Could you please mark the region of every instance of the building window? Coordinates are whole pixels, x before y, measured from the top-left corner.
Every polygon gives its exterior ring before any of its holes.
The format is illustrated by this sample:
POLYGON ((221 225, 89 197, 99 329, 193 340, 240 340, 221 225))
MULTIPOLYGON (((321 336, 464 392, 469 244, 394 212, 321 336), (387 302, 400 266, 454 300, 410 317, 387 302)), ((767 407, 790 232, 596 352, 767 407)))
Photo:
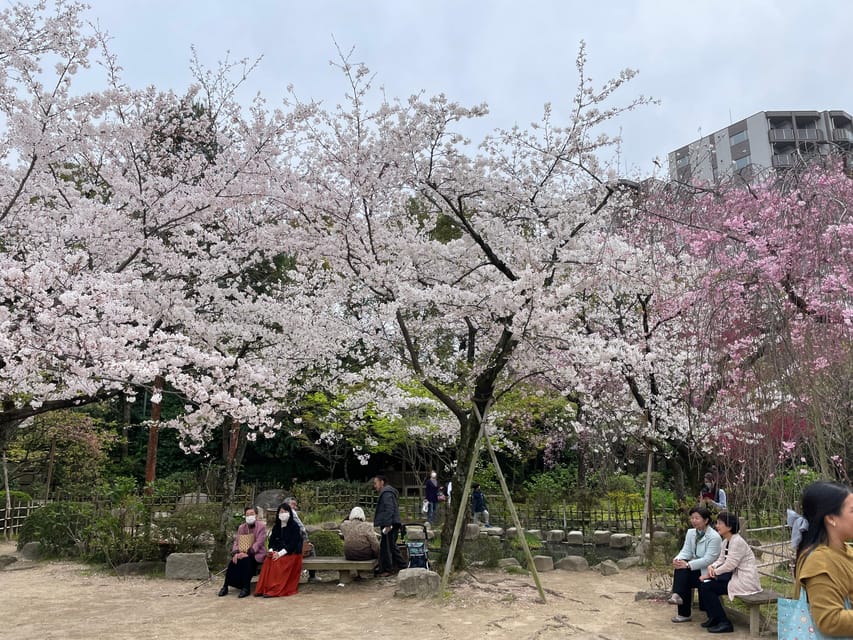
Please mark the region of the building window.
POLYGON ((733 146, 742 142, 748 140, 748 134, 746 129, 745 129, 735 134, 730 137, 730 144, 733 146))
POLYGON ((748 155, 734 161, 734 166, 736 171, 740 170, 751 164, 751 157, 752 156, 748 155))
POLYGON ((676 162, 676 166, 679 168, 686 166, 689 162, 689 156, 685 155, 679 158, 678 158, 676 162))

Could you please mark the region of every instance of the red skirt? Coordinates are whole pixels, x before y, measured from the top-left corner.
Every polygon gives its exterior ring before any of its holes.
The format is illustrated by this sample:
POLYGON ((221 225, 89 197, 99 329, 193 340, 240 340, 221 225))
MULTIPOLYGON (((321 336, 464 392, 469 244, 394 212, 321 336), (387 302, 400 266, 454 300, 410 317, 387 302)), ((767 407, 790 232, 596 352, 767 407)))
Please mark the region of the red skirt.
POLYGON ((256 587, 255 595, 280 596, 289 596, 297 593, 302 569, 303 559, 302 554, 294 553, 286 555, 275 560, 268 554, 263 563, 262 568, 256 587))

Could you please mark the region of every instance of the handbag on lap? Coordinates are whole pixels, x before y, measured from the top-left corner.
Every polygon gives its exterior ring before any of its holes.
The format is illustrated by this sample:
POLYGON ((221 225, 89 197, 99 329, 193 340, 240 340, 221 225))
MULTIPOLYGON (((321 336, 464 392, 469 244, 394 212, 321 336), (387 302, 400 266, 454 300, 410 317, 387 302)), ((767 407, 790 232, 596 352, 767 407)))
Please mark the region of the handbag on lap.
POLYGON ((238 551, 242 553, 248 553, 254 543, 255 537, 253 534, 239 534, 237 537, 237 543, 238 551))

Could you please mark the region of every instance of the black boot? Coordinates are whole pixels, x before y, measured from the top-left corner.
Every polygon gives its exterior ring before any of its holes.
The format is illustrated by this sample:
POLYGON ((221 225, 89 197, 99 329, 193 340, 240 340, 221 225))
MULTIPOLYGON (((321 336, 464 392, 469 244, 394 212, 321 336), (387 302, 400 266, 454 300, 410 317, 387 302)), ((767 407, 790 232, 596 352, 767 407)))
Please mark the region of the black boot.
POLYGON ((220 590, 217 595, 221 597, 227 595, 229 591, 228 586, 226 583, 220 590))
POLYGON ((249 596, 250 594, 250 589, 249 587, 245 587, 240 590, 238 597, 240 598, 244 598, 249 596))

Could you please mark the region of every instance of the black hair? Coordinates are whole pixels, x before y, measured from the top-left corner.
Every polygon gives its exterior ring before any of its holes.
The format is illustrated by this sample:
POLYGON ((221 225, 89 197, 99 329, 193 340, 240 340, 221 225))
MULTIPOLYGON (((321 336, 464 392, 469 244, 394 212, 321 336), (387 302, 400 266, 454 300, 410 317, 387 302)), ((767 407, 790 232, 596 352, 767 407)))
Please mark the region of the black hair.
POLYGON ((728 526, 732 534, 735 534, 739 532, 740 524, 738 517, 731 513, 725 511, 721 511, 717 516, 717 521, 721 521, 728 526))
POLYGON ((711 518, 710 510, 703 506, 698 505, 693 507, 689 510, 688 515, 689 516, 695 513, 699 514, 706 522, 710 522, 711 518))
POLYGON ((256 512, 257 515, 257 508, 254 506, 250 506, 252 505, 248 506, 245 506, 244 509, 244 516, 248 510, 252 510, 256 512))
POLYGON ((797 561, 805 550, 820 544, 827 544, 828 538, 825 521, 826 515, 840 515, 843 504, 851 492, 850 488, 843 484, 837 482, 817 481, 806 487, 802 495, 802 516, 808 521, 808 529, 803 532, 801 541, 797 549, 797 561))
POLYGON ((374 477, 381 482, 386 483, 387 483, 387 481, 386 476, 382 473, 377 473, 374 477))
POLYGON ((472 487, 475 491, 476 490, 480 488, 480 484, 478 483, 474 483, 472 487))

